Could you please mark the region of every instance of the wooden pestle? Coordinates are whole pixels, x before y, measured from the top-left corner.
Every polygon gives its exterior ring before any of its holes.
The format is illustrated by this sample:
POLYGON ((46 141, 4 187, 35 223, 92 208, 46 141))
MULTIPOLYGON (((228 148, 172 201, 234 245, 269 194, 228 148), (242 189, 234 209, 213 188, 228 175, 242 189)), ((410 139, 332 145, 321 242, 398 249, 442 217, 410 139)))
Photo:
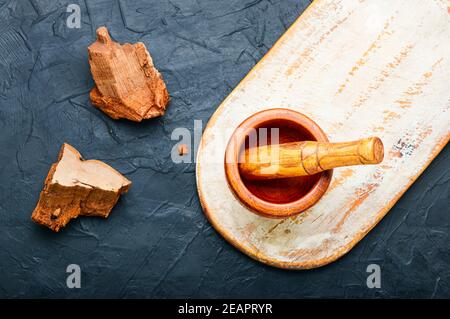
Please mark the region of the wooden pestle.
POLYGON ((343 166, 376 164, 382 162, 384 155, 384 150, 382 142, 378 137, 372 137, 350 142, 336 143, 329 143, 310 141, 304 141, 262 146, 248 149, 240 154, 239 163, 240 174, 249 179, 256 180, 295 177, 315 174, 327 170, 343 166))

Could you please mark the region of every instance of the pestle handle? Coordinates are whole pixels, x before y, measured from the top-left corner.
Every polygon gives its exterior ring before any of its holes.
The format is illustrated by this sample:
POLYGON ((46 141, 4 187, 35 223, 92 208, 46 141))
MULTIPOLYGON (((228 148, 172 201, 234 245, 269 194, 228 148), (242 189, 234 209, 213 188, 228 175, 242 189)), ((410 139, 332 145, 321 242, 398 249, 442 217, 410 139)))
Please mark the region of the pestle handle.
POLYGON ((315 174, 327 170, 343 166, 376 164, 382 162, 384 155, 384 150, 382 142, 378 137, 371 137, 355 141, 339 143, 332 143, 309 141, 294 142, 274 145, 268 145, 248 149, 242 153, 239 159, 239 166, 240 172, 246 179, 269 179, 295 177, 315 174))

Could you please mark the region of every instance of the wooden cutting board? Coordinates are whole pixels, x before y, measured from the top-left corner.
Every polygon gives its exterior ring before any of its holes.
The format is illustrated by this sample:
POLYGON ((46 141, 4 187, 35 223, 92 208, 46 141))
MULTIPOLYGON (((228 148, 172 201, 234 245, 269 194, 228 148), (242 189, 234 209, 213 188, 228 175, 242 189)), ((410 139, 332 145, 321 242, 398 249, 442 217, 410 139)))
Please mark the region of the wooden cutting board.
POLYGON ((258 63, 217 109, 205 129, 197 159, 197 186, 204 212, 214 228, 236 247, 256 260, 281 268, 304 269, 317 267, 330 263, 345 254, 378 223, 449 141, 450 131, 450 2, 446 0, 344 0, 316 0, 278 41, 265 57, 258 63), (327 193, 315 206, 294 218, 276 220, 258 216, 241 205, 229 190, 225 176, 223 162, 225 147, 234 129, 245 119, 256 112, 273 107, 284 107, 303 113, 317 122, 334 142, 353 140, 363 137, 377 135, 383 140, 385 147, 385 160, 381 165, 335 169, 333 180, 327 193))

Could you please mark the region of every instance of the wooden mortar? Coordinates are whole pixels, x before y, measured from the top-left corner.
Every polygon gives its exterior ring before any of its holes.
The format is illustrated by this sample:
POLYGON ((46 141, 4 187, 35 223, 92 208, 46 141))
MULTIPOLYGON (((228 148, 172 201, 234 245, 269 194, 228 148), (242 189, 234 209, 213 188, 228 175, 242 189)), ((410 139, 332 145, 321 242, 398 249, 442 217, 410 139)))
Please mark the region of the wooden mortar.
POLYGON ((225 152, 225 173, 230 188, 239 201, 251 210, 266 217, 281 218, 295 215, 304 211, 316 203, 325 193, 331 181, 332 169, 340 166, 374 164, 380 162, 383 158, 383 145, 379 138, 373 137, 352 142, 340 143, 329 143, 327 136, 315 122, 303 114, 287 109, 277 108, 256 113, 240 124, 231 137, 225 152))

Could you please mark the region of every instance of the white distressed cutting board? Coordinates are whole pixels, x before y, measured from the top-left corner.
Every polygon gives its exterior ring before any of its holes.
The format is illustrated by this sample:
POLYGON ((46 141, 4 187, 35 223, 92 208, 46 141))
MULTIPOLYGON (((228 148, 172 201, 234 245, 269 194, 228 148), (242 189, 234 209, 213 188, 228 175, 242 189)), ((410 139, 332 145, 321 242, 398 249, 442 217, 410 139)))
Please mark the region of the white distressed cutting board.
POLYGON ((214 114, 204 132, 197 160, 197 186, 204 212, 215 229, 240 250, 259 261, 282 268, 302 269, 322 266, 335 260, 347 252, 376 225, 446 144, 450 136, 450 3, 446 0, 316 0, 302 15, 224 101, 214 114), (289 108, 305 114, 319 124, 333 142, 353 140, 377 134, 384 141, 386 157, 382 165, 335 169, 333 180, 327 193, 314 207, 296 217, 282 220, 276 220, 258 216, 241 205, 228 188, 223 165, 225 147, 234 129, 245 119, 256 112, 273 107, 289 108))

